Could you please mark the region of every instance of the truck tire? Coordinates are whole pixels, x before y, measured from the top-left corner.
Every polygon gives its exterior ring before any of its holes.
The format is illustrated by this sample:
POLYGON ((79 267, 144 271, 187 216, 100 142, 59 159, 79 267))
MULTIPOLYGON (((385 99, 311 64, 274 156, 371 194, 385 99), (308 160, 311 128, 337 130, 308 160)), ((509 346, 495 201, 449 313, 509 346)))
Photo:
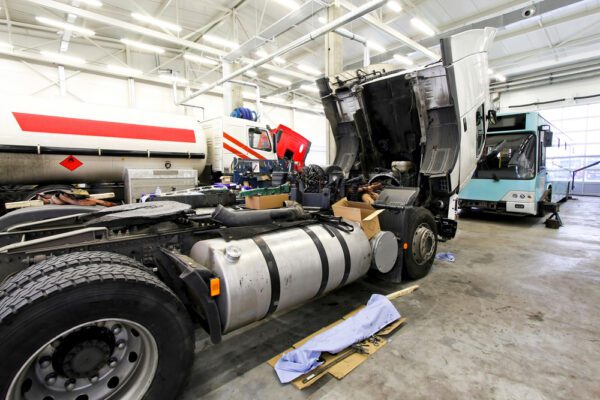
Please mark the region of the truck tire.
POLYGON ((0 286, 0 299, 8 295, 43 276, 55 272, 61 271, 65 269, 72 268, 94 264, 114 264, 133 267, 150 272, 150 269, 146 267, 135 259, 116 253, 101 251, 86 251, 82 252, 75 252, 52 257, 31 266, 17 273, 0 286))
MULTIPOLYGON (((194 338, 192 325, 184 306, 170 289, 154 276, 141 269, 126 265, 97 263, 58 270, 44 269, 25 284, 1 298, 0 303, 0 399, 22 400, 31 399, 61 400, 142 399, 157 400, 176 398, 184 384, 193 359, 194 338)), ((13 284, 10 279, 2 287, 13 284)))
POLYGON ((437 248, 437 230, 435 220, 431 212, 425 208, 419 207, 414 210, 413 218, 408 219, 407 240, 408 247, 404 252, 404 265, 403 272, 405 278, 413 280, 419 279, 425 277, 429 272, 434 261, 437 248))

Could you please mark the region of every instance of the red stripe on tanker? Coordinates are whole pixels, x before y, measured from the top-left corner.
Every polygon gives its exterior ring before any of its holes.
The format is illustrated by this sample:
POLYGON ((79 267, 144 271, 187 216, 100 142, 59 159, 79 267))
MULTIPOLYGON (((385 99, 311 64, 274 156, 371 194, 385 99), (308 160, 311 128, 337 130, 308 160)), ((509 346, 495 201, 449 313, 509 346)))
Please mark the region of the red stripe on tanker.
POLYGON ((173 128, 125 123, 73 118, 35 114, 12 112, 13 115, 22 130, 27 132, 63 134, 89 136, 108 137, 119 138, 177 142, 196 143, 195 132, 190 129, 173 128))
POLYGON ((229 151, 239 157, 243 159, 249 159, 249 157, 242 153, 240 151, 226 143, 223 143, 223 148, 229 151))
MULTIPOLYGON (((260 160, 266 160, 266 158, 259 153, 254 150, 241 142, 230 135, 224 132, 223 131, 223 135, 224 139, 228 140, 242 149, 246 151, 255 157, 260 160)), ((249 157, 244 157, 247 158, 249 157)))

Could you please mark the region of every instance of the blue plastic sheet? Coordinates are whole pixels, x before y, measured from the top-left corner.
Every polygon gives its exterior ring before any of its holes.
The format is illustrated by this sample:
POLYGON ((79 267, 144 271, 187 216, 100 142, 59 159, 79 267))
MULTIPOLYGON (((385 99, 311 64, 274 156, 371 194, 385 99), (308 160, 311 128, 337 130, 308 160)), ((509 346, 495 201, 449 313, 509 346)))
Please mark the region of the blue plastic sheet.
POLYGON ((304 345, 285 354, 275 365, 275 370, 281 383, 287 383, 306 373, 322 364, 318 361, 321 353, 325 352, 336 354, 350 346, 371 336, 386 326, 400 318, 400 314, 387 297, 375 293, 369 300, 365 308, 341 323, 307 341, 304 345))

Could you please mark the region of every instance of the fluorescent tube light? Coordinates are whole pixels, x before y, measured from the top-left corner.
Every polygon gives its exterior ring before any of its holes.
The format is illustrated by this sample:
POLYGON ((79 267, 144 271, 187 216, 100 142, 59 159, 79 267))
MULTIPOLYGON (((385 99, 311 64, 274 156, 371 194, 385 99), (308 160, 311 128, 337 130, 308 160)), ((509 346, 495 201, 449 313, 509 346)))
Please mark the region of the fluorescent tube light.
POLYGON ((47 51, 40 51, 40 54, 47 58, 52 59, 59 62, 61 61, 73 64, 85 64, 86 62, 87 61, 82 58, 65 55, 65 54, 47 51))
POLYGON ((398 13, 402 11, 402 7, 398 2, 394 1, 388 1, 387 3, 387 7, 393 11, 398 13))
POLYGON ((413 65, 413 60, 408 57, 397 54, 394 54, 393 58, 397 61, 403 64, 408 65, 413 65))
POLYGON ((300 65, 297 65, 298 70, 299 70, 308 74, 319 76, 323 73, 317 69, 305 64, 299 64, 300 65))
POLYGON ((254 53, 260 58, 264 58, 268 56, 268 53, 263 49, 259 49, 254 53))
POLYGON ((373 41, 368 40, 367 42, 367 46, 372 49, 381 53, 385 52, 386 50, 384 47, 377 43, 373 41))
POLYGON ((428 36, 433 36, 435 35, 435 31, 429 26, 420 19, 416 17, 415 17, 410 20, 410 21, 413 26, 428 36))
POLYGON ((159 54, 162 54, 166 51, 160 47, 128 39, 124 38, 120 40, 125 45, 147 51, 152 52, 159 54))
POLYGON ((185 53, 183 57, 188 60, 191 61, 201 64, 207 65, 211 65, 216 66, 214 65, 219 65, 219 62, 215 60, 190 53, 185 53))
POLYGON ((274 76, 270 76, 269 75, 268 80, 274 83, 280 84, 282 85, 289 86, 293 83, 291 81, 281 78, 274 76))
POLYGON ((133 19, 150 24, 155 26, 160 27, 176 32, 181 32, 182 28, 179 25, 158 19, 149 16, 134 12, 131 15, 133 19))
POLYGON ((40 16, 35 18, 40 23, 61 29, 75 32, 85 36, 94 36, 95 32, 89 29, 88 29, 68 23, 61 21, 48 18, 40 16))
POLYGON ((95 0, 79 0, 80 3, 83 3, 90 6, 97 7, 102 7, 103 3, 101 1, 95 0))
POLYGON ((277 0, 277 2, 286 7, 292 10, 298 9, 300 6, 301 5, 297 2, 293 0, 277 0))
POLYGON ((133 76, 142 74, 141 70, 128 67, 121 66, 115 65, 107 65, 107 69, 112 72, 119 74, 133 76))
POLYGON ((304 84, 300 86, 300 90, 301 89, 308 92, 315 93, 319 93, 319 92, 318 88, 314 85, 312 85, 304 84))
POLYGON ((232 49, 237 49, 239 46, 239 44, 229 40, 222 38, 218 36, 209 34, 206 34, 202 36, 203 39, 211 43, 232 49))

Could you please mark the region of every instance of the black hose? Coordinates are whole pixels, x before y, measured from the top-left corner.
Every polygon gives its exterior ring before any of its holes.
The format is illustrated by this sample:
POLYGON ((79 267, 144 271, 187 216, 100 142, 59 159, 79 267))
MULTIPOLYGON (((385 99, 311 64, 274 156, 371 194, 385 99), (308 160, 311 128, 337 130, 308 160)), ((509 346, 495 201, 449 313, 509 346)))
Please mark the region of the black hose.
POLYGON ((212 219, 217 222, 229 227, 233 227, 250 226, 268 224, 275 222, 292 221, 300 219, 304 216, 303 209, 299 206, 284 208, 265 210, 234 211, 219 204, 212 215, 212 219))

